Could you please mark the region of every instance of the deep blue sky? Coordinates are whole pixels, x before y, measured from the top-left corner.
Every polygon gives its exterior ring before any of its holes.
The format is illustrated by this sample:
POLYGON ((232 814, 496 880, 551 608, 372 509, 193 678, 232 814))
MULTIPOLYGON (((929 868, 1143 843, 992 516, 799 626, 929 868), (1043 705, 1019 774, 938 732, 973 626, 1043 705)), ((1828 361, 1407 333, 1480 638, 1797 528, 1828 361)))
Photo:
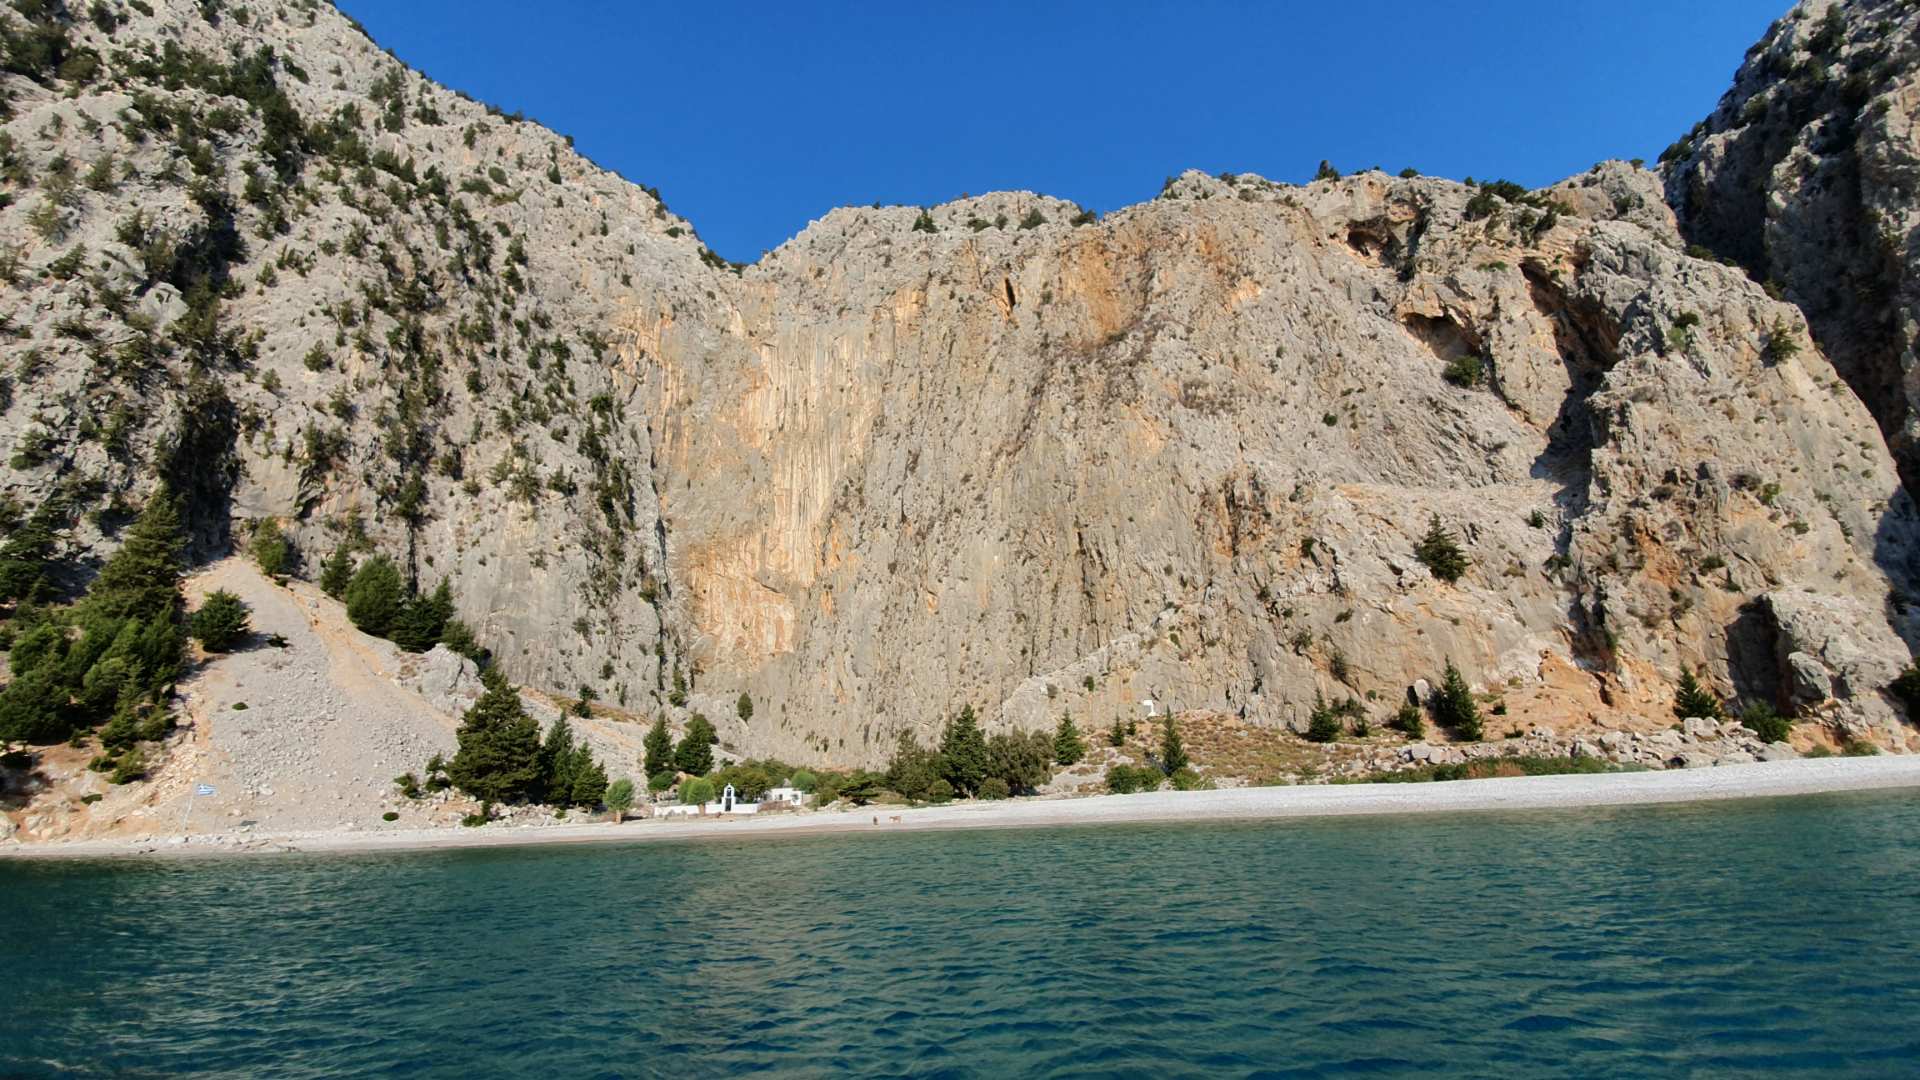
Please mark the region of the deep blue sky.
POLYGON ((643 3, 621 0, 338 0, 383 45, 435 79, 575 137, 582 153, 637 182, 656 186, 723 256, 752 260, 837 204, 933 202, 994 189, 1029 188, 1106 210, 1154 196, 1166 176, 1190 167, 1305 181, 1324 157, 1345 171, 1373 165, 1546 184, 1607 157, 1653 157, 1713 107, 1748 47, 1789 0, 1488 0, 1484 2, 1134 3, 643 3))

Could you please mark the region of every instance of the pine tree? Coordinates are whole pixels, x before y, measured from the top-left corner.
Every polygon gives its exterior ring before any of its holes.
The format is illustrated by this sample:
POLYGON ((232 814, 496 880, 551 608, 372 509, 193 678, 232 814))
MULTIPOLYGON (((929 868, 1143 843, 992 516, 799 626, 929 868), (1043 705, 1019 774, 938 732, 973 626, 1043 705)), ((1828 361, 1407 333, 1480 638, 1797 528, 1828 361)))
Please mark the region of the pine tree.
POLYGON ((48 667, 16 675, 4 689, 0 689, 0 741, 48 744, 66 738, 73 729, 71 697, 55 671, 48 667))
POLYGON ((57 500, 49 499, 11 533, 0 547, 0 600, 31 601, 45 595, 50 589, 49 574, 62 517, 57 500))
POLYGON ((390 631, 391 639, 404 650, 411 652, 425 652, 439 642, 455 610, 448 580, 443 578, 432 594, 410 598, 394 618, 390 631))
POLYGON ((1053 746, 1055 762, 1063 766, 1070 766, 1079 762, 1085 755, 1086 745, 1070 716, 1063 714, 1056 729, 1053 746))
POLYGON ((1457 581, 1465 572, 1469 564, 1469 560, 1451 534, 1441 523, 1437 515, 1431 516, 1429 528, 1415 549, 1416 557, 1438 578, 1449 583, 1457 581))
POLYGON ((1441 687, 1434 694, 1433 711, 1436 722, 1451 731, 1456 738, 1465 741, 1479 741, 1483 735, 1482 722, 1477 706, 1461 673, 1449 658, 1446 666, 1441 687))
POLYGON ((464 716, 457 734, 458 751, 446 768, 447 777, 462 790, 483 800, 500 801, 526 796, 539 781, 540 736, 537 723, 524 710, 517 690, 495 669, 489 668, 481 675, 487 690, 464 716))
POLYGON ((342 599, 355 573, 355 563, 351 554, 345 546, 338 547, 323 565, 319 581, 320 586, 325 594, 335 599, 342 599))
POLYGON ((1316 691, 1315 703, 1311 712, 1305 737, 1310 741, 1318 743, 1329 743, 1335 741, 1341 733, 1342 727, 1339 714, 1326 701, 1323 695, 1316 691))
POLYGON ((180 589, 184 543, 181 521, 174 499, 166 490, 156 493, 133 525, 129 528, 122 546, 105 564, 90 587, 86 601, 86 608, 103 617, 147 619, 162 615, 175 616, 183 605, 180 589))
POLYGON ((949 720, 944 729, 940 749, 942 760, 942 775, 961 795, 970 795, 977 791, 979 784, 988 774, 990 761, 985 738, 980 730, 973 707, 969 703, 954 717, 949 720))
POLYGON ((290 571, 294 554, 291 545, 279 527, 276 519, 269 517, 259 519, 254 528, 249 550, 260 570, 271 578, 290 571))
POLYGON ((542 801, 556 805, 566 806, 572 789, 575 742, 568 721, 564 713, 553 723, 540 749, 538 760, 540 775, 539 791, 536 796, 542 801))
POLYGON ((695 713, 689 722, 686 731, 675 750, 675 764, 680 771, 695 776, 703 776, 714 769, 712 747, 718 740, 717 734, 711 723, 703 714, 695 713))
POLYGON ((250 632, 248 607, 237 595, 225 590, 217 590, 207 596, 202 605, 190 618, 189 629, 207 651, 217 653, 229 651, 247 637, 250 632))
POLYGON ((1164 717, 1162 723, 1161 760, 1162 767, 1169 775, 1188 767, 1189 759, 1184 747, 1173 712, 1169 710, 1164 717))
POLYGON ((901 731, 898 736, 894 754, 885 773, 885 783, 888 788, 912 800, 919 800, 927 797, 932 793, 937 782, 944 782, 947 789, 953 788, 952 782, 945 782, 942 775, 943 763, 937 751, 921 746, 913 731, 901 731))
POLYGON ((594 759, 588 746, 583 741, 575 747, 569 772, 571 780, 568 799, 571 805, 592 809, 600 805, 607 792, 608 779, 603 767, 594 759))
POLYGON ((405 586, 400 572, 393 562, 383 555, 374 555, 356 570, 345 592, 348 618, 363 632, 383 637, 390 633, 401 612, 405 598, 405 586))
POLYGON ((1692 671, 1683 669, 1675 696, 1674 713, 1681 718, 1696 718, 1721 719, 1724 715, 1723 708, 1718 698, 1701 684, 1692 671))
POLYGON ((649 778, 674 768, 674 744, 663 714, 656 717, 656 721, 643 741, 643 766, 646 774, 649 778))
POLYGON ((470 629, 458 619, 449 619, 441 632, 440 642, 452 651, 473 661, 478 665, 486 662, 486 651, 480 645, 470 629))

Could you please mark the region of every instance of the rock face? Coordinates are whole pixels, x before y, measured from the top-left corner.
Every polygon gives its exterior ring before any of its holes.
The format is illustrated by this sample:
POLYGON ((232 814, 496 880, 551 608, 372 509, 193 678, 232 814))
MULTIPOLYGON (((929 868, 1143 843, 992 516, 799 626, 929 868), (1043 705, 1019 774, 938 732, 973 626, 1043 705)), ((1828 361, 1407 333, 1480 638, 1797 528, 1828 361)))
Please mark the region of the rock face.
POLYGON ((1777 22, 1752 50, 1714 113, 1662 155, 1662 172, 1686 238, 1741 265, 1804 310, 1822 349, 1873 411, 1890 441, 1910 490, 1920 478, 1920 370, 1920 98, 1920 8, 1897 0, 1806 0, 1777 22))
MULTIPOLYGON (((76 565, 111 545, 113 524, 163 475, 193 496, 204 552, 229 543, 229 521, 278 517, 314 566, 339 544, 364 542, 402 558, 426 587, 452 574, 461 612, 514 679, 682 718, 702 710, 733 749, 839 763, 870 761, 969 701, 995 726, 1048 727, 1065 711, 1089 731, 1157 705, 1229 711, 1266 725, 1301 724, 1317 693, 1375 699, 1376 721, 1451 660, 1482 688, 1580 684, 1583 700, 1632 713, 1664 713, 1678 669, 1703 666, 1721 693, 1886 720, 1880 679, 1905 664, 1916 520, 1872 415, 1811 340, 1799 311, 1726 265, 1687 255, 1655 173, 1613 161, 1538 193, 1370 173, 1293 187, 1249 176, 1182 175, 1156 200, 1096 218, 1063 201, 1012 191, 935 206, 835 210, 752 267, 728 267, 650 193, 590 165, 552 132, 496 115, 404 69, 331 9, 294 3, 210 22, 198 3, 162 0, 110 27, 77 19, 59 27, 97 68, 11 75, 0 248, 21 252, 6 302, 16 359, 0 436, 16 449, 5 490, 25 512, 64 492, 76 565), (1471 560, 1457 581, 1436 579, 1414 550, 1436 520, 1471 560)), ((458 666, 427 661, 421 678, 457 682, 458 666)))

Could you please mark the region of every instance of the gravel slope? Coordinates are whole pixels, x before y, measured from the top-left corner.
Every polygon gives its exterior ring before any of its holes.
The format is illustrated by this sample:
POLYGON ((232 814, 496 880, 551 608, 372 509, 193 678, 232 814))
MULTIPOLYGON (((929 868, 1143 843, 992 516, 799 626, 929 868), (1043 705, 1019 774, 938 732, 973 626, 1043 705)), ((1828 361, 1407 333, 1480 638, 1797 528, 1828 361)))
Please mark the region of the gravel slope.
POLYGON ((41 764, 48 785, 15 818, 19 839, 51 840, 331 830, 427 825, 458 813, 444 804, 408 804, 394 797, 393 777, 418 768, 435 752, 452 753, 457 719, 394 681, 420 660, 351 628, 340 605, 307 584, 276 585, 243 559, 226 559, 199 572, 186 583, 191 607, 216 588, 234 592, 250 606, 255 637, 235 653, 209 658, 182 682, 178 727, 149 781, 115 788, 84 768, 89 751, 49 752, 41 764), (196 783, 213 785, 215 795, 189 799, 196 783), (380 817, 389 807, 403 813, 401 821, 389 826, 380 817), (285 638, 284 648, 267 644, 273 633, 285 638))

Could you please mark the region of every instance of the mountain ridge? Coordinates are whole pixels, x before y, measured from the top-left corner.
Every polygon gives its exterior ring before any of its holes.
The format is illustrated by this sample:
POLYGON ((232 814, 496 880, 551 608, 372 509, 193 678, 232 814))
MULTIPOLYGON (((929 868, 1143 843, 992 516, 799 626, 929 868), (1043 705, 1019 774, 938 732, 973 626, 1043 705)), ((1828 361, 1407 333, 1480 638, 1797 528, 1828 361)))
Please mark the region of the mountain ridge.
POLYGON ((139 8, 106 0, 106 19, 48 2, 13 8, 11 26, 38 12, 78 47, 49 69, 13 63, 0 243, 21 252, 9 319, 24 337, 0 431, 18 460, 5 485, 23 517, 62 490, 75 507, 61 544, 70 565, 112 548, 112 525, 171 467, 195 497, 202 555, 267 517, 294 538, 309 574, 342 545, 393 554, 424 589, 451 577, 459 611, 514 679, 684 721, 698 710, 739 750, 867 763, 969 702, 997 727, 1045 727, 1067 711, 1091 731, 1154 700, 1298 727, 1317 697, 1351 697, 1382 713, 1452 660, 1489 694, 1558 703, 1575 724, 1645 724, 1667 713, 1669 680, 1700 667, 1727 697, 1772 701, 1863 735, 1905 737, 1884 687, 1908 663, 1915 519, 1875 423, 1813 345, 1799 312, 1732 268, 1688 254, 1655 173, 1613 161, 1540 191, 1367 172, 1303 185, 1185 172, 1157 198, 1089 219, 1077 204, 1029 192, 988 193, 931 207, 835 208, 751 265, 727 264, 646 189, 590 163, 549 130, 496 115, 404 67, 327 6, 293 2, 236 9, 166 0, 139 8), (1461 539, 1471 565, 1458 583, 1438 579, 1414 554, 1432 519, 1461 539), (59 74, 86 48, 95 68, 59 74))

